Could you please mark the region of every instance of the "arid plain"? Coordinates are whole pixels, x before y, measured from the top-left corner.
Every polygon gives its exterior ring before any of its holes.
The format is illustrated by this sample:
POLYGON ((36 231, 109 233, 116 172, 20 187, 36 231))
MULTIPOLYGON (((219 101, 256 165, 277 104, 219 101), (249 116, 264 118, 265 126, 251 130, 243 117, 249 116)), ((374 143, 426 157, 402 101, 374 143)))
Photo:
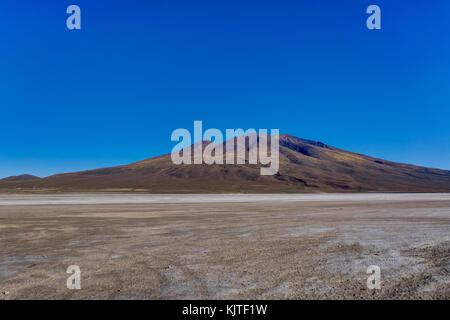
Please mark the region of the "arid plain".
POLYGON ((450 299, 450 194, 394 194, 366 193, 362 194, 264 194, 134 195, 130 194, 16 195, 0 195, 0 299, 281 299, 450 299), (81 267, 81 290, 70 290, 66 288, 67 268, 70 264, 81 267), (381 267, 381 290, 368 290, 366 269, 370 264, 381 267))

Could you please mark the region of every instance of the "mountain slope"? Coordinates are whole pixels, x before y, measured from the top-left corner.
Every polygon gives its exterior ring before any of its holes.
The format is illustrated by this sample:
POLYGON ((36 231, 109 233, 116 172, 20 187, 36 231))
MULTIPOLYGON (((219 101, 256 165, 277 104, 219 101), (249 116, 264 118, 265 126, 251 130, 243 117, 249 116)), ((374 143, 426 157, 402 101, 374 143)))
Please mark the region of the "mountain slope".
MULTIPOLYGON (((450 192, 450 171, 429 168, 392 162, 342 150, 322 143, 298 138, 288 135, 280 135, 280 166, 278 174, 271 176, 260 176, 260 165, 208 165, 204 164, 188 165, 174 165, 169 154, 147 159, 127 165, 56 175, 40 179, 24 181, 0 181, 0 192, 77 192, 81 191, 116 192, 183 193, 212 192, 368 192, 372 191, 399 192, 450 192)), ((204 142, 204 147, 211 142, 204 142)), ((224 151, 226 142, 221 147, 224 151)))
POLYGON ((31 180, 40 179, 39 177, 27 174, 22 174, 22 175, 6 177, 7 178, 0 179, 0 183, 2 181, 8 182, 9 180, 10 182, 15 181, 27 181, 31 180))

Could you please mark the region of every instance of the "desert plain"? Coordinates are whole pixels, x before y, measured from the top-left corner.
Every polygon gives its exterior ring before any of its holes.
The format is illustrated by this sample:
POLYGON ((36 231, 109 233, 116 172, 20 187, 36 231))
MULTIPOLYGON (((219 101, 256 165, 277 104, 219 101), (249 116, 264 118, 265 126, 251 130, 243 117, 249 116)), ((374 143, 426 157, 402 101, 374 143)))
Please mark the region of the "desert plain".
POLYGON ((167 195, 122 194, 0 195, 0 299, 450 299, 450 193, 362 193, 358 194, 213 194, 167 195), (67 267, 75 264, 81 269, 81 290, 67 289, 67 267), (367 289, 367 268, 375 264, 381 269, 381 289, 367 289))

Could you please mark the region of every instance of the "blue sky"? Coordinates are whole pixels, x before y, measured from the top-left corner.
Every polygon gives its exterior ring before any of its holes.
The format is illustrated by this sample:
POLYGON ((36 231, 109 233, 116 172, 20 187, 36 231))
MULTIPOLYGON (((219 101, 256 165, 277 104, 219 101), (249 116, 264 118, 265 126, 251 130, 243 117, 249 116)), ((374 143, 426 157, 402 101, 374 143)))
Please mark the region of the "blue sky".
POLYGON ((239 1, 235 0, 197 1, 123 1, 75 0, 70 2, 25 0, 0 2, 0 113, 0 177, 28 173, 39 176, 123 164, 169 152, 176 143, 170 141, 171 132, 179 127, 193 130, 193 120, 202 120, 204 128, 279 128, 280 132, 320 141, 341 148, 390 160, 446 169, 450 169, 450 40, 450 1, 417 2, 403 1, 239 1), (82 12, 82 30, 71 31, 66 28, 66 7, 71 4, 79 5, 82 12), (365 22, 368 16, 365 11, 370 4, 378 4, 382 13, 382 30, 367 30, 365 22))

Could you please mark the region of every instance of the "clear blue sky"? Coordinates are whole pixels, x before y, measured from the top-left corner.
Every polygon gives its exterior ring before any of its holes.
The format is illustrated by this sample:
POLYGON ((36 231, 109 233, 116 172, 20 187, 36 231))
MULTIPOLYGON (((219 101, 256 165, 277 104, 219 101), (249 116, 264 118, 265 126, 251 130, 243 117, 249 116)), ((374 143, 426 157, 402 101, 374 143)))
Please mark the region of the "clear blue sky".
POLYGON ((185 1, 102 1, 96 0, 46 1, 0 1, 0 108, 1 114, 0 139, 0 177, 28 173, 40 176, 127 163, 170 152, 175 143, 170 141, 171 132, 178 127, 192 129, 194 120, 202 120, 205 128, 279 128, 280 132, 320 141, 340 148, 401 162, 450 169, 450 2, 445 0, 427 2, 363 0, 355 1, 262 1, 231 0, 185 1), (71 4, 80 5, 82 13, 82 31, 71 31, 66 28, 66 7, 71 4), (382 12, 382 30, 367 30, 365 9, 371 4, 380 5, 382 12))

